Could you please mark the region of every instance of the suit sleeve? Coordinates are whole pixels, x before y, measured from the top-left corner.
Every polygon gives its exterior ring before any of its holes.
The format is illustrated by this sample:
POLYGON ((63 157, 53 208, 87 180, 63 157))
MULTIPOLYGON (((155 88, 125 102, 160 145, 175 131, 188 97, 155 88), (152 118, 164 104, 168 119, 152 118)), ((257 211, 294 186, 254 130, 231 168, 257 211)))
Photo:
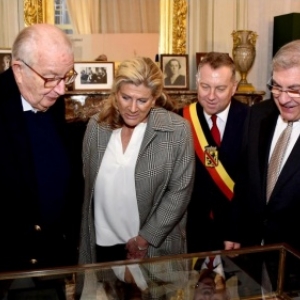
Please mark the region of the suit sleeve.
MULTIPOLYGON (((171 147, 173 147, 173 153, 175 153, 174 165, 171 167, 172 171, 165 191, 157 206, 151 216, 142 227, 139 233, 141 235, 151 244, 155 247, 159 247, 172 230, 181 222, 183 217, 186 212, 190 199, 193 187, 195 167, 194 154, 194 150, 190 125, 187 121, 184 121, 183 125, 180 130, 181 130, 179 139, 174 141, 171 147)), ((183 231, 185 231, 185 223, 184 226, 183 231)))
POLYGON ((243 202, 248 190, 248 182, 249 182, 247 166, 248 156, 247 152, 248 148, 248 136, 250 117, 249 113, 244 124, 244 129, 241 153, 238 160, 238 166, 234 189, 234 195, 232 200, 230 204, 230 210, 228 223, 228 227, 225 234, 225 240, 230 241, 237 242, 241 242, 241 235, 243 232, 242 226, 243 226, 242 220, 243 220, 242 212, 243 202))

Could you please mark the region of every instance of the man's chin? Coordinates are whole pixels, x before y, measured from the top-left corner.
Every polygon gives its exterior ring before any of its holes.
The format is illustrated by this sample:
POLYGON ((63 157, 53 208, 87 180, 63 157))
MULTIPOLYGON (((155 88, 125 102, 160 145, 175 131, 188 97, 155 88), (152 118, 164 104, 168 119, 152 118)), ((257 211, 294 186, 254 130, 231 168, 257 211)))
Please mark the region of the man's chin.
POLYGON ((48 101, 46 102, 40 103, 36 106, 35 107, 37 110, 42 111, 47 111, 50 107, 54 105, 55 101, 48 101))
POLYGON ((48 108, 55 104, 55 103, 57 100, 57 98, 46 98, 48 99, 43 99, 45 100, 41 102, 41 105, 46 108, 48 108))
POLYGON ((217 107, 210 107, 206 109, 205 112, 210 115, 213 115, 218 113, 218 111, 217 107))
POLYGON ((292 121, 298 121, 300 118, 300 113, 298 114, 294 111, 291 109, 285 109, 281 110, 281 115, 282 119, 288 122, 290 121, 294 122, 292 121))

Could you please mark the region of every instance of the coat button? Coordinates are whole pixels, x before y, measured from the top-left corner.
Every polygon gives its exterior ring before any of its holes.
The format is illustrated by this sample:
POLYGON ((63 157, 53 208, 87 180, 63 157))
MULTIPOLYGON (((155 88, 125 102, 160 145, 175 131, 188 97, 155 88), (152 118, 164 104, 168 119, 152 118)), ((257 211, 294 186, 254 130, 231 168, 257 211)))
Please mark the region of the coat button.
POLYGON ((41 231, 41 227, 38 225, 34 225, 34 230, 37 231, 41 231))
POLYGON ((30 263, 33 265, 37 264, 38 260, 37 262, 37 259, 32 259, 31 258, 30 263))

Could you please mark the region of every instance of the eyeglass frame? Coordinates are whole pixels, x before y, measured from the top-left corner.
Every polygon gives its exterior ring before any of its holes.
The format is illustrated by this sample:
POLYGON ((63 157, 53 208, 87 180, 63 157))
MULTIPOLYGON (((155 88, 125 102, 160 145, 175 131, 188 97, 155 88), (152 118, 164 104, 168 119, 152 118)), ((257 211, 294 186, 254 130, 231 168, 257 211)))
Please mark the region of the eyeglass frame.
MULTIPOLYGON (((65 81, 68 76, 62 77, 45 78, 23 60, 18 60, 25 64, 28 68, 41 78, 44 82, 44 88, 50 88, 46 86, 47 82, 52 82, 57 81, 56 85, 55 85, 52 87, 51 88, 57 87, 56 86, 63 80, 65 81)), ((73 67, 73 75, 71 76, 72 80, 67 83, 65 82, 66 85, 68 85, 74 82, 78 74, 73 67)))
POLYGON ((273 81, 273 80, 271 77, 267 84, 267 86, 270 91, 273 95, 275 97, 279 97, 283 92, 287 93, 288 96, 292 98, 300 98, 300 87, 299 90, 294 90, 290 89, 284 90, 281 88, 277 86, 272 85, 273 81), (280 93, 275 93, 271 90, 274 89, 280 93), (298 96, 295 96, 296 95, 298 96))

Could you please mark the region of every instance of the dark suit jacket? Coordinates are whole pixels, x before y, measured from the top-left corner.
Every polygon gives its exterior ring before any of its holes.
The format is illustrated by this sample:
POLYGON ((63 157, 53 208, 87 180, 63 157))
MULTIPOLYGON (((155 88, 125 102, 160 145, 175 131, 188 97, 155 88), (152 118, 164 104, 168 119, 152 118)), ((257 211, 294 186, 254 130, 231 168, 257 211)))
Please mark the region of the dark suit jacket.
MULTIPOLYGON (((0 209, 1 213, 0 224, 0 236, 1 240, 0 255, 0 271, 4 269, 15 269, 30 268, 27 264, 31 258, 39 257, 39 250, 43 242, 45 232, 35 230, 35 225, 40 224, 40 213, 38 209, 37 180, 34 167, 32 151, 21 101, 21 96, 15 81, 12 70, 10 69, 0 75, 0 136, 1 140, 0 153, 0 178, 1 194, 0 209)), ((81 147, 80 136, 76 142, 74 138, 73 129, 68 132, 65 122, 64 113, 64 99, 58 99, 56 103, 49 109, 58 132, 60 133, 70 157, 71 173, 66 200, 65 213, 59 221, 59 232, 47 232, 47 240, 50 236, 59 235, 70 247, 69 257, 71 261, 65 261, 65 264, 75 262, 76 242, 80 216, 80 202, 82 198, 83 182, 81 174, 81 161, 80 157, 81 147)), ((53 259, 55 262, 55 256, 53 252, 53 259)))
POLYGON ((273 100, 266 100, 259 104, 252 107, 246 124, 245 139, 243 145, 243 152, 240 164, 241 168, 235 188, 235 196, 233 200, 233 221, 232 226, 228 240, 241 242, 242 246, 261 245, 262 238, 266 244, 285 242, 300 250, 300 240, 296 228, 300 227, 300 140, 298 139, 289 157, 280 174, 268 204, 266 204, 266 183, 269 152, 279 112, 273 100))
MULTIPOLYGON (((188 209, 187 230, 188 253, 223 249, 224 234, 225 226, 228 220, 227 212, 229 208, 229 201, 219 189, 213 180, 205 167, 196 155, 196 172, 193 193, 188 209), (211 211, 213 214, 213 219, 210 218, 211 211)), ((242 141, 243 127, 249 107, 234 99, 232 99, 227 121, 221 145, 218 150, 220 160, 232 179, 236 180, 236 173, 238 158, 241 148, 242 141)), ((197 112, 200 123, 209 145, 216 146, 203 112, 203 109, 199 103, 197 103, 197 112)))

